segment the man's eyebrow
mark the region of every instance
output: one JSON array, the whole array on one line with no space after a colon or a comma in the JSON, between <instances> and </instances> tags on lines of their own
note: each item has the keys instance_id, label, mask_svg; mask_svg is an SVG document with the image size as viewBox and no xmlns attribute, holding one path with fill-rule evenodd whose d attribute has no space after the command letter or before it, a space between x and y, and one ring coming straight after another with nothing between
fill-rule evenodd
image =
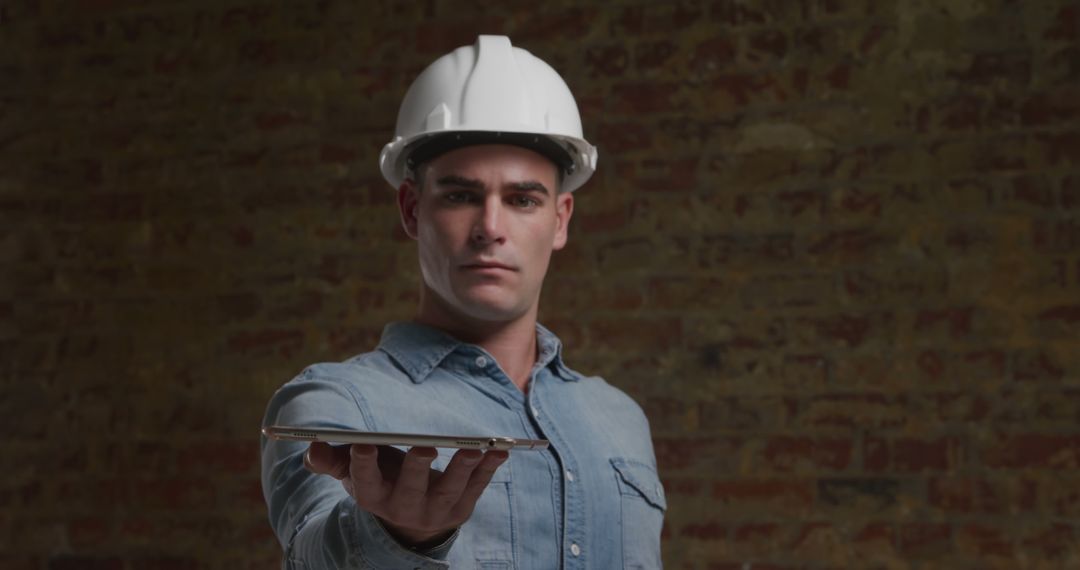
<instances>
[{"instance_id":1,"label":"man's eyebrow","mask_svg":"<svg viewBox=\"0 0 1080 570\"><path fill-rule=\"evenodd\" d=\"M484 186L482 182L476 179L471 179L456 175L447 175L437 179L436 184L443 186L450 186L463 187L473 189L482 189Z\"/></svg>"},{"instance_id":2,"label":"man's eyebrow","mask_svg":"<svg viewBox=\"0 0 1080 570\"><path fill-rule=\"evenodd\" d=\"M520 182L515 182L507 184L508 187L514 190L528 192L536 192L545 195L549 195L549 192L546 186L537 181L524 181Z\"/></svg>"}]
</instances>

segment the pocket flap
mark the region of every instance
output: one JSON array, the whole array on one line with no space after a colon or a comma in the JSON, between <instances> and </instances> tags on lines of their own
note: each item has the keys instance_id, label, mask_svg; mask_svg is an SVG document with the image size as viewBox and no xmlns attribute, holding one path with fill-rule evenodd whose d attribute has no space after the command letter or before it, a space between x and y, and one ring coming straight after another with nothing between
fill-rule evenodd
<instances>
[{"instance_id":1,"label":"pocket flap","mask_svg":"<svg viewBox=\"0 0 1080 570\"><path fill-rule=\"evenodd\" d=\"M613 457L610 462L617 473L620 490L624 494L636 494L655 507L666 512L667 506L664 490L657 473L652 466L642 462Z\"/></svg>"}]
</instances>

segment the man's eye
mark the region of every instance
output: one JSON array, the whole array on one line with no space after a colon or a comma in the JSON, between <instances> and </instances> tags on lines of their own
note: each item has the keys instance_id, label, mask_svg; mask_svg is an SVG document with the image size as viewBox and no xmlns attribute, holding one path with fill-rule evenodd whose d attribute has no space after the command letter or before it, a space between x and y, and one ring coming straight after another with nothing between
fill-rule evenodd
<instances>
[{"instance_id":1,"label":"man's eye","mask_svg":"<svg viewBox=\"0 0 1080 570\"><path fill-rule=\"evenodd\" d=\"M534 207L540 204L539 202L533 198L526 196L522 195L512 196L511 201L512 205L519 207Z\"/></svg>"},{"instance_id":2,"label":"man's eye","mask_svg":"<svg viewBox=\"0 0 1080 570\"><path fill-rule=\"evenodd\" d=\"M455 203L469 203L472 199L472 195L467 192L453 192L446 194L445 198L448 202Z\"/></svg>"}]
</instances>

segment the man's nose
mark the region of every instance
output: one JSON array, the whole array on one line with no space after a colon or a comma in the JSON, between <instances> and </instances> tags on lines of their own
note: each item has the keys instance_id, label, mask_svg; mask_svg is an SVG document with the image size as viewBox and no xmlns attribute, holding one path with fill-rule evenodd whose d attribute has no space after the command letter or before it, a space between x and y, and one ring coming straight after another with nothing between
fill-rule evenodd
<instances>
[{"instance_id":1,"label":"man's nose","mask_svg":"<svg viewBox=\"0 0 1080 570\"><path fill-rule=\"evenodd\" d=\"M497 194L485 198L484 202L472 230L472 239L475 243L485 245L492 243L500 243L505 242L504 215L501 199Z\"/></svg>"}]
</instances>

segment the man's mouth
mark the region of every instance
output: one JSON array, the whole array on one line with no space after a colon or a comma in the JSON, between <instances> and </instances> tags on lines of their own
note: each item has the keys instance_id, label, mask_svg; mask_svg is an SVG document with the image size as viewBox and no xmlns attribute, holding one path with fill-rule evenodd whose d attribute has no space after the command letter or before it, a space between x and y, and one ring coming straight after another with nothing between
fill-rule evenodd
<instances>
[{"instance_id":1,"label":"man's mouth","mask_svg":"<svg viewBox=\"0 0 1080 570\"><path fill-rule=\"evenodd\" d=\"M463 269L482 270L488 269L493 270L497 270L516 271L516 269L510 266L495 262L479 262L461 265Z\"/></svg>"}]
</instances>

